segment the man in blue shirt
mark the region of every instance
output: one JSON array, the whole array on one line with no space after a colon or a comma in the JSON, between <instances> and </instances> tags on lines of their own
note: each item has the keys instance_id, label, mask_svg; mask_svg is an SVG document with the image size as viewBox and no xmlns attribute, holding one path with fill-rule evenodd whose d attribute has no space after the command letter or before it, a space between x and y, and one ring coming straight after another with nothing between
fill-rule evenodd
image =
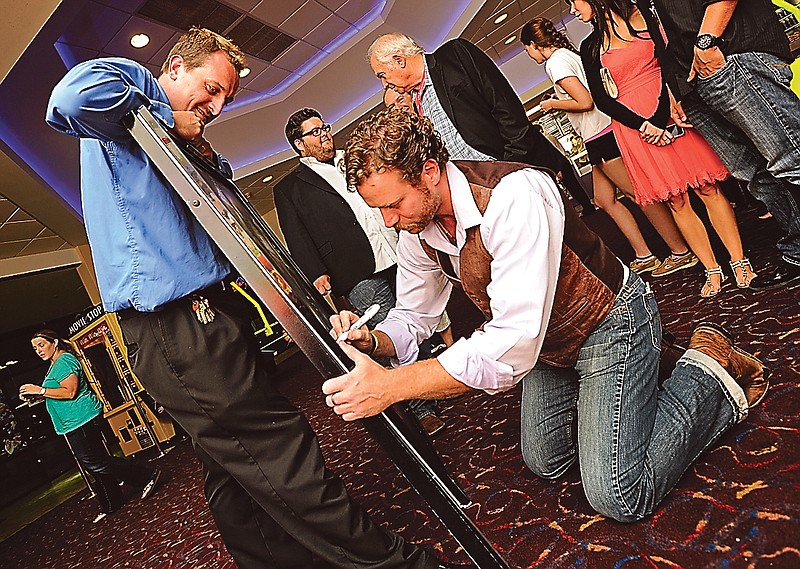
<instances>
[{"instance_id":1,"label":"man in blue shirt","mask_svg":"<svg viewBox=\"0 0 800 569\"><path fill-rule=\"evenodd\" d=\"M240 49L214 32L195 28L183 35L172 49L157 78L138 63L118 58L91 60L73 67L54 89L48 107L47 122L57 130L80 137L84 215L104 308L118 313L134 370L146 388L190 434L205 468L207 498L224 539L239 567L312 567L312 552L336 567L432 569L447 566L399 536L373 525L365 511L348 497L341 481L325 468L316 437L302 414L270 384L249 330L247 310L241 300L225 292L220 284L232 267L121 123L124 116L144 105L168 127L216 163L222 172L233 175L228 163L214 152L203 136L204 129L234 97L245 62Z\"/></svg>"}]
</instances>

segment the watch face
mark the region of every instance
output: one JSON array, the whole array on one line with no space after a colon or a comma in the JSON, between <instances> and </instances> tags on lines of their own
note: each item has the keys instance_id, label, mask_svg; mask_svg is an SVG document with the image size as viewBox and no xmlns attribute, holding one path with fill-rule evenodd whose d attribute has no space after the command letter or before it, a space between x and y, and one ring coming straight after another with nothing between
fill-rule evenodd
<instances>
[{"instance_id":1,"label":"watch face","mask_svg":"<svg viewBox=\"0 0 800 569\"><path fill-rule=\"evenodd\" d=\"M710 48L714 43L714 36L707 34L703 34L698 36L696 42L696 46L700 49L704 50Z\"/></svg>"}]
</instances>

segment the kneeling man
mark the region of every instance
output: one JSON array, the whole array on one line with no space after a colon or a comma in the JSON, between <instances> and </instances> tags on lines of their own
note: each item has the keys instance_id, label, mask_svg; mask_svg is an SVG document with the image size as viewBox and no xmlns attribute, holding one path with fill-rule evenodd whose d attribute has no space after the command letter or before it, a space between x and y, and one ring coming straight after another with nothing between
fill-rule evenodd
<instances>
[{"instance_id":1,"label":"kneeling man","mask_svg":"<svg viewBox=\"0 0 800 569\"><path fill-rule=\"evenodd\" d=\"M350 330L343 348L356 364L351 372L323 384L327 404L347 421L377 414L393 403L413 398L440 398L477 388L495 394L522 382L522 452L526 463L539 477L558 478L578 459L587 498L598 512L623 522L638 520L653 511L696 457L764 397L769 383L763 363L733 345L727 331L711 323L700 324L670 378L659 388L657 384L661 322L655 299L648 285L626 267L580 219L556 187L550 173L507 162L453 162L429 120L389 108L363 121L349 138L345 159L347 180L370 206L380 208L386 225L401 230L398 252L397 305L375 330ZM487 317L487 323L468 338L462 338L435 359L415 362L419 342L430 335L444 310L453 286L460 286ZM331 318L337 336L354 322L357 316L346 311ZM391 356L400 367L385 369L370 357Z\"/></svg>"}]
</instances>

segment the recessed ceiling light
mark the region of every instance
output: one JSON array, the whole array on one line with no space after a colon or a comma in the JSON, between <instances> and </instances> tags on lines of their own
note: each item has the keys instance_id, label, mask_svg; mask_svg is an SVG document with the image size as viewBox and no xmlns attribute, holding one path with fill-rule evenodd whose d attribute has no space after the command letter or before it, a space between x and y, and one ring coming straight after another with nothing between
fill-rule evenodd
<instances>
[{"instance_id":1,"label":"recessed ceiling light","mask_svg":"<svg viewBox=\"0 0 800 569\"><path fill-rule=\"evenodd\" d=\"M5 363L5 366L10 366L18 363L18 361L14 360L10 360Z\"/></svg>"},{"instance_id":2,"label":"recessed ceiling light","mask_svg":"<svg viewBox=\"0 0 800 569\"><path fill-rule=\"evenodd\" d=\"M511 44L512 42L516 40L516 35L512 35L504 41L504 44L507 45Z\"/></svg>"},{"instance_id":3,"label":"recessed ceiling light","mask_svg":"<svg viewBox=\"0 0 800 569\"><path fill-rule=\"evenodd\" d=\"M130 40L130 44L135 48L142 48L149 44L151 38L147 34L142 33L132 36Z\"/></svg>"},{"instance_id":4,"label":"recessed ceiling light","mask_svg":"<svg viewBox=\"0 0 800 569\"><path fill-rule=\"evenodd\" d=\"M503 13L496 17L493 24L497 25L501 23L507 19L508 17L508 13Z\"/></svg>"},{"instance_id":5,"label":"recessed ceiling light","mask_svg":"<svg viewBox=\"0 0 800 569\"><path fill-rule=\"evenodd\" d=\"M251 69L249 67L245 67L239 71L239 74L240 78L243 78L247 76L251 73Z\"/></svg>"},{"instance_id":6,"label":"recessed ceiling light","mask_svg":"<svg viewBox=\"0 0 800 569\"><path fill-rule=\"evenodd\" d=\"M273 178L272 174L262 179L263 184L264 183L267 183L271 181Z\"/></svg>"}]
</instances>

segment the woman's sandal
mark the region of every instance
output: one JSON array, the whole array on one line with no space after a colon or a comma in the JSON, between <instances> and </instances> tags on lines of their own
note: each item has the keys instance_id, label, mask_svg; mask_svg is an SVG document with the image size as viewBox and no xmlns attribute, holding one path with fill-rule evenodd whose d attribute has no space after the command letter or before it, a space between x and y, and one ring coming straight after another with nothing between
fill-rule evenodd
<instances>
[{"instance_id":1,"label":"woman's sandal","mask_svg":"<svg viewBox=\"0 0 800 569\"><path fill-rule=\"evenodd\" d=\"M752 266L748 258L744 258L737 261L731 261L730 265L733 270L738 288L749 288L750 283L757 274L753 270ZM736 269L741 269L741 279L739 274Z\"/></svg>"},{"instance_id":2,"label":"woman's sandal","mask_svg":"<svg viewBox=\"0 0 800 569\"><path fill-rule=\"evenodd\" d=\"M721 266L717 266L705 270L706 280L701 290L701 297L708 298L716 296L721 290L724 283L727 279L727 277L722 271ZM720 287L715 289L711 279L711 275L720 275Z\"/></svg>"}]
</instances>

